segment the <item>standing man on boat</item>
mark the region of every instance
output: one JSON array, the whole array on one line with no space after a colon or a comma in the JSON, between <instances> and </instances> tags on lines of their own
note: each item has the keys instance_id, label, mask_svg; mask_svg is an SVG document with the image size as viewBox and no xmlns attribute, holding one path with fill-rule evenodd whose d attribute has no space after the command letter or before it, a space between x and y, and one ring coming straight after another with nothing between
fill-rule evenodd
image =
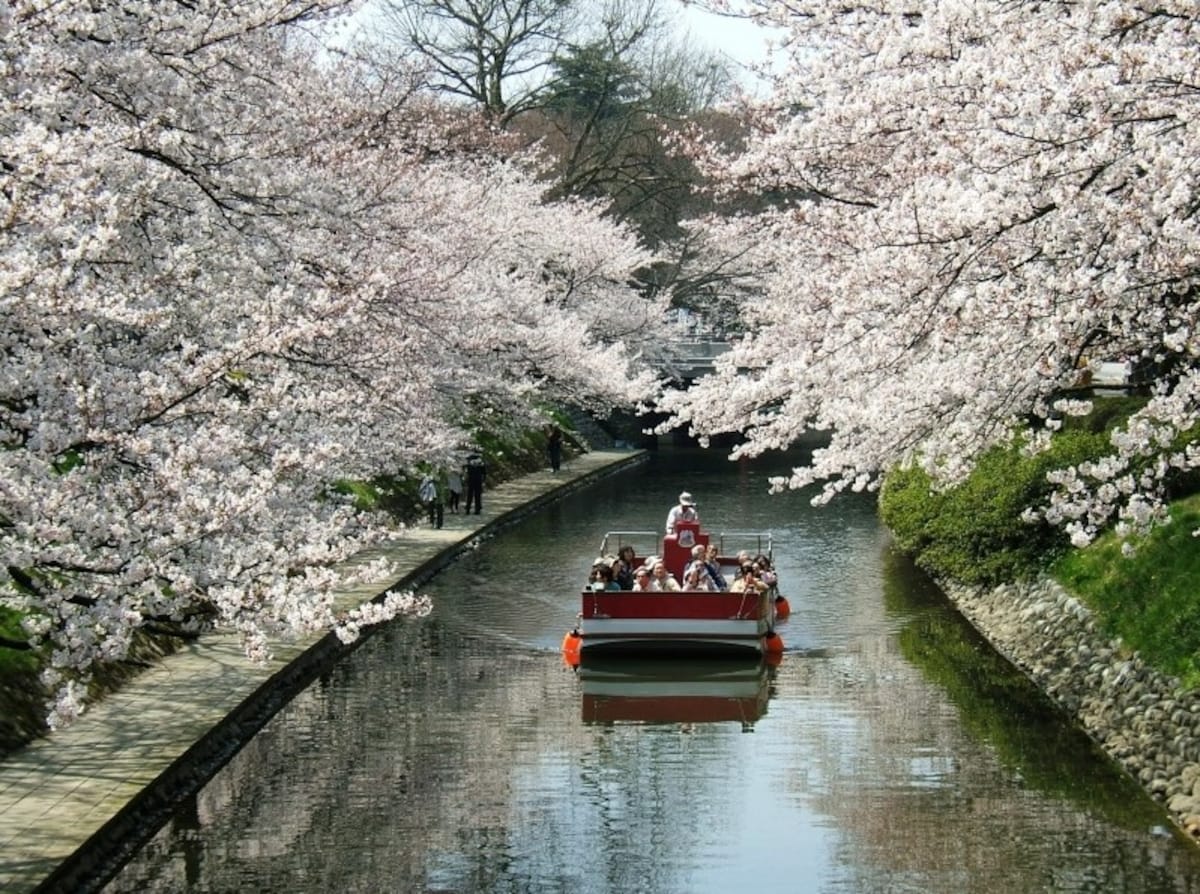
<instances>
[{"instance_id":1,"label":"standing man on boat","mask_svg":"<svg viewBox=\"0 0 1200 894\"><path fill-rule=\"evenodd\" d=\"M465 467L466 489L466 497L464 514L470 514L474 505L474 514L479 514L481 510L483 484L486 472L486 466L482 456L477 452L473 452L467 457Z\"/></svg>"},{"instance_id":2,"label":"standing man on boat","mask_svg":"<svg viewBox=\"0 0 1200 894\"><path fill-rule=\"evenodd\" d=\"M666 534L675 534L676 523L681 521L690 522L695 522L699 520L698 514L694 500L689 492L685 491L680 494L678 503L669 512L666 522Z\"/></svg>"}]
</instances>

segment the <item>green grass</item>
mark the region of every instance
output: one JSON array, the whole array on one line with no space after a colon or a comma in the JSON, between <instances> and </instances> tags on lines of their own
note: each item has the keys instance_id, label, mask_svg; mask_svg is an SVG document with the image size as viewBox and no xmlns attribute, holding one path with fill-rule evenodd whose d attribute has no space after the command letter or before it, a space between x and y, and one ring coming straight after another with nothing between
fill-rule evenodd
<instances>
[{"instance_id":1,"label":"green grass","mask_svg":"<svg viewBox=\"0 0 1200 894\"><path fill-rule=\"evenodd\" d=\"M31 650L23 650L0 648L0 681L8 674L24 674L38 671L39 666L38 654ZM11 608L0 606L0 638L22 641L28 636L21 627L22 614Z\"/></svg>"},{"instance_id":2,"label":"green grass","mask_svg":"<svg viewBox=\"0 0 1200 894\"><path fill-rule=\"evenodd\" d=\"M880 496L880 514L902 551L933 576L983 586L1033 577L1046 570L1093 609L1102 630L1117 637L1160 671L1178 677L1187 689L1200 687L1200 539L1191 535L1200 525L1200 473L1180 474L1170 481L1172 523L1136 541L1133 557L1122 555L1122 542L1109 533L1084 550L1070 549L1062 530L1043 523L1030 525L1020 520L1023 507L1045 503L1053 489L1046 480L1046 471L1102 456L1110 450L1108 432L1145 402L1141 397L1097 401L1090 416L1069 419L1045 452L1026 457L1017 443L996 447L981 457L970 477L954 487L939 491L920 469L902 468L889 472ZM1196 441L1198 430L1181 433L1178 446Z\"/></svg>"},{"instance_id":3,"label":"green grass","mask_svg":"<svg viewBox=\"0 0 1200 894\"><path fill-rule=\"evenodd\" d=\"M1120 541L1113 534L1104 535L1086 549L1070 552L1053 565L1053 577L1092 607L1107 633L1118 636L1154 666L1181 679L1186 688L1200 687L1200 541L1191 534L1200 527L1200 495L1192 495L1171 504L1171 523L1136 541L1134 556L1122 556Z\"/></svg>"},{"instance_id":4,"label":"green grass","mask_svg":"<svg viewBox=\"0 0 1200 894\"><path fill-rule=\"evenodd\" d=\"M1023 452L1020 439L985 452L967 478L954 487L939 490L926 472L911 466L890 471L880 494L879 513L902 550L912 556L917 565L935 576L969 584L987 586L1035 577L1069 545L1062 531L1044 522L1029 523L1022 520L1023 509L1046 502L1054 487L1045 479L1048 471L1102 456L1108 448L1106 435L1081 429L1059 434L1048 450L1029 456Z\"/></svg>"},{"instance_id":5,"label":"green grass","mask_svg":"<svg viewBox=\"0 0 1200 894\"><path fill-rule=\"evenodd\" d=\"M381 489L376 482L371 482L343 479L336 482L334 486L335 492L348 495L353 498L355 507L361 511L369 511L378 508L381 502Z\"/></svg>"}]
</instances>

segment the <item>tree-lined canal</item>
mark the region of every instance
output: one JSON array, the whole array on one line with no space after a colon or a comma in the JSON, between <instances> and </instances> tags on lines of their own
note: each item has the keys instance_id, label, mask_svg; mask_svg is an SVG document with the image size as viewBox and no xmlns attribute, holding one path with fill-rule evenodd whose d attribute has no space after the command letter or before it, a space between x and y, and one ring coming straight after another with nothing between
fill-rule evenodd
<instances>
[{"instance_id":1,"label":"tree-lined canal","mask_svg":"<svg viewBox=\"0 0 1200 894\"><path fill-rule=\"evenodd\" d=\"M389 626L296 698L163 828L108 887L110 891L680 892L1177 892L1200 891L1200 852L1169 829L1165 816L979 639L932 586L892 551L869 498L849 498L815 510L801 494L766 496L766 480L786 463L729 463L719 452L664 450L645 465L583 490L504 531L434 579L426 588L436 603L430 618ZM605 529L659 530L679 490L695 493L706 528L717 531L769 529L792 616L781 630L789 653L772 671L726 664L745 698L702 678L644 682L647 691L725 698L730 708L719 720L653 718L653 704L607 697L559 659L559 643L574 619L580 589Z\"/></svg>"}]
</instances>

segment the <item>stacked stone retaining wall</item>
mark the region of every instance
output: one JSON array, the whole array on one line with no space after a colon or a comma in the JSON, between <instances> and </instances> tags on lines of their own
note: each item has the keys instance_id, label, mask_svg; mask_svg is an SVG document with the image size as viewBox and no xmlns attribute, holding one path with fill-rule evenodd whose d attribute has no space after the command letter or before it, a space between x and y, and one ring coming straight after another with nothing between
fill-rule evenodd
<instances>
[{"instance_id":1,"label":"stacked stone retaining wall","mask_svg":"<svg viewBox=\"0 0 1200 894\"><path fill-rule=\"evenodd\" d=\"M1118 640L1105 637L1088 608L1052 579L1032 583L1003 585L990 590L943 584L943 589L967 619L1012 663L1021 669L1157 800L1163 803L1175 822L1194 839L1200 839L1200 692L1182 692L1178 680L1154 670Z\"/></svg>"}]
</instances>

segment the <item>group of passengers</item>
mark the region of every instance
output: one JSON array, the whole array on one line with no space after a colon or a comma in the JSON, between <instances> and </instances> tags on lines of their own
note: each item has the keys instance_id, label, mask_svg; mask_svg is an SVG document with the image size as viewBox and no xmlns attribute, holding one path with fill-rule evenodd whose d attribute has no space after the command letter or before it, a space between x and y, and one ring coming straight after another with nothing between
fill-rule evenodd
<instances>
[{"instance_id":1,"label":"group of passengers","mask_svg":"<svg viewBox=\"0 0 1200 894\"><path fill-rule=\"evenodd\" d=\"M767 556L760 554L752 558L748 550L743 550L738 553L737 560L737 578L729 589L733 592L743 592L753 589L763 592L771 589L777 582L777 577Z\"/></svg>"},{"instance_id":2,"label":"group of passengers","mask_svg":"<svg viewBox=\"0 0 1200 894\"><path fill-rule=\"evenodd\" d=\"M636 563L633 546L623 546L617 556L598 557L593 564L588 583L589 590L675 591L682 589L678 581L667 570L664 561L654 556L641 563Z\"/></svg>"},{"instance_id":3,"label":"group of passengers","mask_svg":"<svg viewBox=\"0 0 1200 894\"><path fill-rule=\"evenodd\" d=\"M638 565L633 547L627 544L621 547L617 555L598 558L593 564L587 585L591 590L672 591L720 591L743 592L750 590L766 591L776 584L776 578L769 559L763 554L753 557L746 549L738 553L735 578L730 585L722 574L717 545L695 545L692 550L692 559L684 569L681 583L668 570L663 560L658 557L650 557Z\"/></svg>"},{"instance_id":4,"label":"group of passengers","mask_svg":"<svg viewBox=\"0 0 1200 894\"><path fill-rule=\"evenodd\" d=\"M588 580L588 588L594 590L634 590L636 585L635 568L635 548L627 543L621 547L616 556L605 556L595 559Z\"/></svg>"},{"instance_id":5,"label":"group of passengers","mask_svg":"<svg viewBox=\"0 0 1200 894\"><path fill-rule=\"evenodd\" d=\"M600 557L593 563L587 586L590 590L672 591L718 591L745 592L751 590L766 591L778 583L769 558L763 553L753 557L747 549L736 554L735 578L730 585L722 575L717 546L697 544L691 550L692 559L684 569L681 583L669 572L662 558L650 557L638 565L634 546L627 544L620 547L617 555ZM675 533L676 523L698 521L698 511L692 495L686 491L680 494L678 503L669 511L666 524L668 534Z\"/></svg>"}]
</instances>

